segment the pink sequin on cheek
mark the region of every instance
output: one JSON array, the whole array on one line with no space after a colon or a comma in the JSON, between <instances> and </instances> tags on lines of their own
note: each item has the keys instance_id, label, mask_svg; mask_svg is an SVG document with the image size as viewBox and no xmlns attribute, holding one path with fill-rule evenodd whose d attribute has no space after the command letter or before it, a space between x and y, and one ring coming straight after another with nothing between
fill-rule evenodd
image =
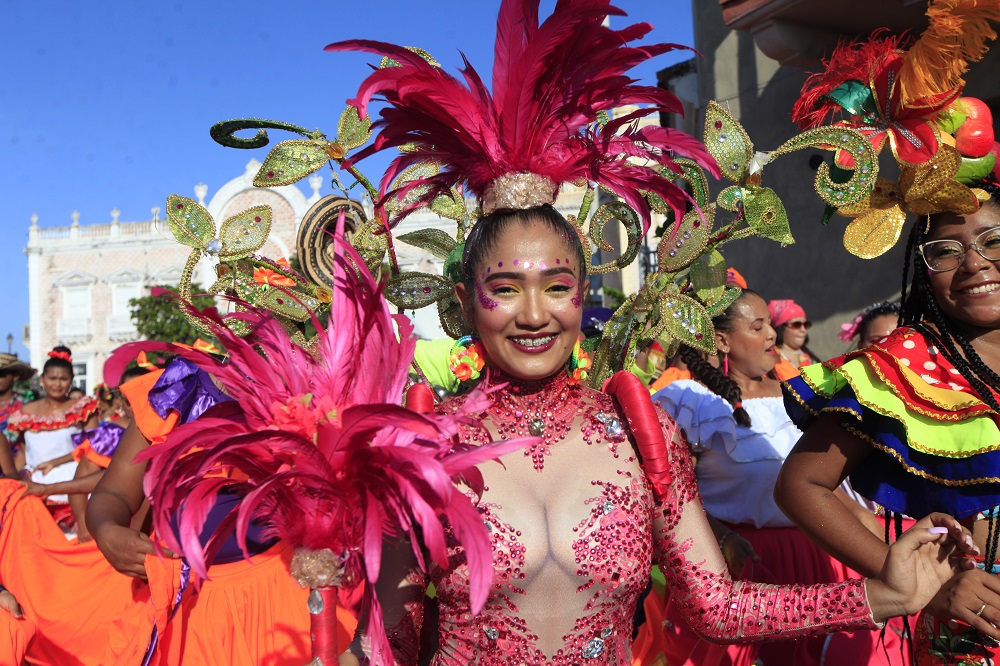
<instances>
[{"instance_id":1,"label":"pink sequin on cheek","mask_svg":"<svg viewBox=\"0 0 1000 666\"><path fill-rule=\"evenodd\" d=\"M576 292L572 299L572 305L576 308L580 308L582 304L582 287L578 284Z\"/></svg>"},{"instance_id":2,"label":"pink sequin on cheek","mask_svg":"<svg viewBox=\"0 0 1000 666\"><path fill-rule=\"evenodd\" d=\"M475 283L475 288L477 297L480 307L486 310L494 310L499 304L497 301L487 296L481 282L477 280Z\"/></svg>"}]
</instances>

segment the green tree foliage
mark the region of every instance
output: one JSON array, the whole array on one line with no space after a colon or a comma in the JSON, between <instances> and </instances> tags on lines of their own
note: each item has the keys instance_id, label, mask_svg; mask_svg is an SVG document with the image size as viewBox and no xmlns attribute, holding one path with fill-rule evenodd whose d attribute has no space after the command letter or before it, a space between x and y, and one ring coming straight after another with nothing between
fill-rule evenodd
<instances>
[{"instance_id":1,"label":"green tree foliage","mask_svg":"<svg viewBox=\"0 0 1000 666\"><path fill-rule=\"evenodd\" d=\"M180 342L186 344L192 344L200 337L205 340L206 335L198 331L184 316L173 299L165 295L157 296L150 295L130 300L131 318L140 336L145 339L167 342ZM197 308L202 309L216 305L212 296L195 296L192 301ZM192 294L200 294L204 290L197 284L192 284ZM162 285L161 288L173 291L177 287Z\"/></svg>"}]
</instances>

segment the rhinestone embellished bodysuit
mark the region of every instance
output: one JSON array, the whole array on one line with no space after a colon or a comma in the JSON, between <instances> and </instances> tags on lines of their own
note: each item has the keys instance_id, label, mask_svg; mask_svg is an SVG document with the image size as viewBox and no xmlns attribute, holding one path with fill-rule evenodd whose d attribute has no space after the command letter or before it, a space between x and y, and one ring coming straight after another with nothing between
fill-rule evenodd
<instances>
[{"instance_id":1,"label":"rhinestone embellished bodysuit","mask_svg":"<svg viewBox=\"0 0 1000 666\"><path fill-rule=\"evenodd\" d=\"M627 427L610 396L586 388L569 386L563 374L537 385L513 381L492 395L493 403L480 422L467 427L461 436L471 442L532 435L543 437L543 443L480 467L487 487L477 504L491 536L495 575L492 591L483 611L474 618L469 611L468 574L460 548L452 548L449 568L430 571L440 604L439 647L431 662L437 666L468 663L499 665L629 664L636 601L648 584L651 563L659 563L690 624L709 639L742 642L769 637L793 638L814 632L874 628L861 580L825 586L780 587L732 581L701 507L689 455L682 441L669 442L673 483L664 501L657 503L631 443ZM417 664L416 645L426 580L409 566L391 568L385 561L378 590L397 664ZM442 404L441 411L455 410L462 397ZM669 417L660 411L662 425L670 426Z\"/></svg>"}]
</instances>

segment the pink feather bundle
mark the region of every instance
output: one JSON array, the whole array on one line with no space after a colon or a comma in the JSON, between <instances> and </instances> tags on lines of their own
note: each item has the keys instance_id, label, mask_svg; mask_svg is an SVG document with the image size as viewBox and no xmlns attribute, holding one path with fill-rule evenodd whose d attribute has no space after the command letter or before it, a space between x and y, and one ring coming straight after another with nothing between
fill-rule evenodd
<instances>
[{"instance_id":1,"label":"pink feather bundle","mask_svg":"<svg viewBox=\"0 0 1000 666\"><path fill-rule=\"evenodd\" d=\"M474 448L456 441L459 425L488 406L487 394L474 392L460 413L448 416L417 413L400 406L415 343L408 318L391 315L376 283L359 254L337 235L331 322L325 331L317 320L318 359L292 343L283 325L266 312L252 310L231 315L253 325L251 334L242 339L227 329L224 318L181 304L208 324L229 354L225 363L199 351L177 347L172 349L214 376L235 400L217 406L197 420L174 429L165 442L148 448L141 456L149 461L144 488L152 501L154 528L169 548L184 555L197 575L207 578L212 558L234 529L243 549L250 520L265 522L268 532L298 549L328 549L344 558L343 585L364 583L364 601L369 620L367 630L376 648L388 649L374 585L379 573L383 538L401 535L407 536L422 567L425 553L441 566L447 564L448 538L453 536L463 547L469 564L472 609L478 612L487 597L493 571L489 537L478 511L453 481L461 477L474 491L482 492L482 478L475 465L527 445L529 440L512 440ZM239 507L222 522L204 546L198 538L222 489L242 495Z\"/></svg>"},{"instance_id":2,"label":"pink feather bundle","mask_svg":"<svg viewBox=\"0 0 1000 666\"><path fill-rule=\"evenodd\" d=\"M368 40L341 41L325 47L330 51L360 50L394 59L400 66L377 69L363 83L351 103L363 118L374 95L381 95L388 103L372 127L380 131L372 144L353 157L354 162L382 150L411 144L415 147L395 159L381 181L382 200L396 194L388 189L399 174L415 164L430 162L442 165L441 173L409 184L429 187L425 194L399 214L398 219L460 183L480 199L492 182L503 175L526 172L545 177L557 185L566 182L595 182L616 193L639 213L648 229L651 213L642 191L659 194L673 209L680 220L691 198L655 168L662 165L679 174L673 156L689 157L718 178L718 165L700 142L678 131L657 127L638 128L638 119L659 112L682 113L681 103L671 92L655 87L639 85L626 73L640 63L682 46L671 44L627 46L652 30L645 22L614 31L602 23L608 15L625 16L607 0L559 0L552 15L539 26L537 0L502 0L498 19L491 93L467 60L460 81L407 48ZM595 123L600 113L636 103L648 105L602 128Z\"/></svg>"}]
</instances>

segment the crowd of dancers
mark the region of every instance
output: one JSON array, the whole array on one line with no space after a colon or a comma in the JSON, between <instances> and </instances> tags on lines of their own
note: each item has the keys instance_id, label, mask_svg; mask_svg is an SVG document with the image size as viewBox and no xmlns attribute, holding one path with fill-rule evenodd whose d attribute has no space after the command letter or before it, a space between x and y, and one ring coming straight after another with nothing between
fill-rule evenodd
<instances>
[{"instance_id":1,"label":"crowd of dancers","mask_svg":"<svg viewBox=\"0 0 1000 666\"><path fill-rule=\"evenodd\" d=\"M0 665L613 664L692 666L863 664L994 664L1000 642L1000 586L995 567L1000 547L1000 199L995 156L961 133L983 118L979 101L961 97L961 73L984 53L1000 11L996 0L934 0L926 33L910 43L884 33L839 48L807 84L792 116L807 130L801 144L831 151L833 163L819 170L816 194L855 225L913 212L898 301L873 304L841 327L847 354L824 360L808 348L808 313L784 294L760 294L724 261L717 248L752 234L786 242L789 220L759 179L764 163L800 146L793 141L763 158L742 154L744 129L717 105L710 107L704 142L634 120L679 108L671 93L632 82L628 70L674 45L632 46L650 27L608 28L609 0L562 2L539 24L537 1L502 0L491 90L469 65L460 82L420 51L362 39L329 45L330 51L361 50L383 58L349 104L333 141L316 132L275 148L258 177L263 185L288 184L330 163L357 178L375 203L376 219L333 222L325 275L253 254L267 239L270 211L258 206L219 225L191 199L168 198L168 225L195 261L211 256L231 315L190 306L190 269L173 301L212 343L132 342L113 353L94 396L74 396L72 350L56 346L38 372L14 356L0 355ZM617 270L635 258L656 210L673 215L658 249L658 271L598 328L585 310L589 274ZM393 250L394 224L421 205L455 218L458 233L414 232L400 238L445 258L444 276L400 273ZM592 215L591 237L612 218L625 224L630 244L620 259L596 266L581 225ZM401 311L437 304L448 340L416 341L406 315L391 315L389 301ZM377 189L356 170L359 159L388 148L401 149ZM562 183L588 184L581 215L567 219L552 205ZM847 235L848 250L872 257L898 241L898 233ZM257 119L213 127L218 142L238 146L237 128L295 128ZM874 174L886 143L900 169L898 183ZM710 201L706 174L736 182ZM589 211L598 186L620 199ZM367 108L376 99L385 106L373 124ZM636 102L639 109L616 118L608 112ZM849 119L825 125L832 110Z\"/></svg>"}]
</instances>

